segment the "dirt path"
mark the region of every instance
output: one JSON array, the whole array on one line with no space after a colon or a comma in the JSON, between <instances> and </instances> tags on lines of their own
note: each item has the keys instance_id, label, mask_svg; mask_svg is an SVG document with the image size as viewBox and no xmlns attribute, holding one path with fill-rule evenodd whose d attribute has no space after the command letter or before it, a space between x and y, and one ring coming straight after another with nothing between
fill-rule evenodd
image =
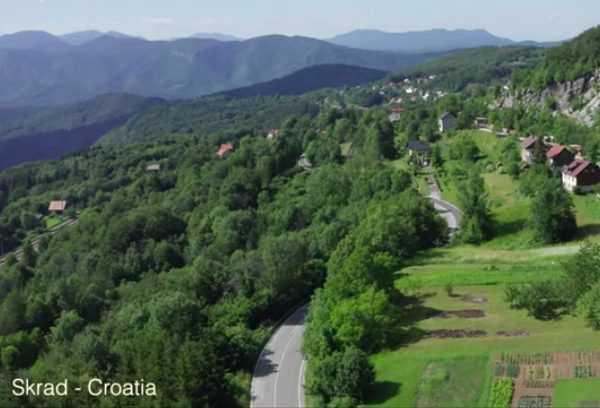
<instances>
[{"instance_id":1,"label":"dirt path","mask_svg":"<svg viewBox=\"0 0 600 408\"><path fill-rule=\"evenodd\" d=\"M65 228L72 226L78 222L78 218L71 218L51 228L45 233L39 235L31 241L34 250L36 251L38 250L40 241L42 237L47 235L51 235ZM16 256L19 261L22 257L23 247L19 246L11 252ZM3 265L7 255L0 257L0 269Z\"/></svg>"}]
</instances>

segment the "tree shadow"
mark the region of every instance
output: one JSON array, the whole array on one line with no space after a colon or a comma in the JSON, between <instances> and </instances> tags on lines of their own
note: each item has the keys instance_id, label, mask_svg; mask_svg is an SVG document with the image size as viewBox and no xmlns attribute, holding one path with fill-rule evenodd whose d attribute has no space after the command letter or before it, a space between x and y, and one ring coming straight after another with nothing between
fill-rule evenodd
<instances>
[{"instance_id":1,"label":"tree shadow","mask_svg":"<svg viewBox=\"0 0 600 408\"><path fill-rule=\"evenodd\" d=\"M428 333L416 326L418 322L439 315L442 311L438 309L426 306L424 304L427 299L435 295L435 293L422 293L414 296L404 296L399 304L405 312L399 322L403 328L398 330L398 335L390 346L394 348L404 347L422 340Z\"/></svg>"},{"instance_id":2,"label":"tree shadow","mask_svg":"<svg viewBox=\"0 0 600 408\"><path fill-rule=\"evenodd\" d=\"M367 394L369 403L377 405L385 403L388 400L396 396L400 391L402 384L390 381L380 381L374 383L369 389Z\"/></svg>"},{"instance_id":3,"label":"tree shadow","mask_svg":"<svg viewBox=\"0 0 600 408\"><path fill-rule=\"evenodd\" d=\"M260 359L255 368L254 373L254 377L265 377L277 371L278 365L272 362L268 357L274 353L269 349L265 348L261 354Z\"/></svg>"},{"instance_id":4,"label":"tree shadow","mask_svg":"<svg viewBox=\"0 0 600 408\"><path fill-rule=\"evenodd\" d=\"M515 220L499 222L496 220L494 224L494 228L493 232L495 237L499 237L516 234L525 228L527 224L527 221L522 219L517 219Z\"/></svg>"},{"instance_id":5,"label":"tree shadow","mask_svg":"<svg viewBox=\"0 0 600 408\"><path fill-rule=\"evenodd\" d=\"M591 236L597 235L600 234L600 224L590 224L579 227L577 233L577 238L581 239L585 239Z\"/></svg>"}]
</instances>

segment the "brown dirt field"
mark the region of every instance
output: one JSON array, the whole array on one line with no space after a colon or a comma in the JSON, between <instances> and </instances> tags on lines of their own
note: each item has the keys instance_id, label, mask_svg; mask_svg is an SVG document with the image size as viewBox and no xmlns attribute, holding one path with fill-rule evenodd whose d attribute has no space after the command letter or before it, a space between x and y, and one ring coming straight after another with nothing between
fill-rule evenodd
<instances>
[{"instance_id":1,"label":"brown dirt field","mask_svg":"<svg viewBox=\"0 0 600 408\"><path fill-rule=\"evenodd\" d=\"M499 331L496 333L498 336L507 337L524 337L529 336L530 332L526 330L514 330L512 331Z\"/></svg>"},{"instance_id":2,"label":"brown dirt field","mask_svg":"<svg viewBox=\"0 0 600 408\"><path fill-rule=\"evenodd\" d=\"M442 311L436 314L434 317L445 319L452 318L481 318L485 317L485 311L481 310L468 309L466 310Z\"/></svg>"},{"instance_id":3,"label":"brown dirt field","mask_svg":"<svg viewBox=\"0 0 600 408\"><path fill-rule=\"evenodd\" d=\"M480 330L475 330L457 329L453 330L443 329L434 330L427 332L427 337L444 339L445 338L475 338L484 337L488 334L484 331Z\"/></svg>"}]
</instances>

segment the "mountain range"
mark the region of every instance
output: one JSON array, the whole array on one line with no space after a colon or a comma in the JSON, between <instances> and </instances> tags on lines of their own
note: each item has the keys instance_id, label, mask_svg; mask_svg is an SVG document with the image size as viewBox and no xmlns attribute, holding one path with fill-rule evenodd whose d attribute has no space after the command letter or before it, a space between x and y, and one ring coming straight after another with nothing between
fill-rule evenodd
<instances>
[{"instance_id":1,"label":"mountain range","mask_svg":"<svg viewBox=\"0 0 600 408\"><path fill-rule=\"evenodd\" d=\"M221 33L199 33L189 38L166 41L151 41L116 32L103 32L91 30L57 36L41 31L25 31L0 37L0 107L40 106L75 103L108 93L130 93L150 97L156 96L171 99L188 99L254 85L282 78L306 68L322 65L345 65L387 72L399 71L436 58L451 50L489 45L498 46L515 43L511 40L495 36L483 30L437 30L403 33L388 33L372 30L360 30L345 34L326 41L307 37L271 35L242 40Z\"/></svg>"},{"instance_id":2,"label":"mountain range","mask_svg":"<svg viewBox=\"0 0 600 408\"><path fill-rule=\"evenodd\" d=\"M415 53L422 52L441 52L453 50L486 46L499 46L519 44L544 47L556 45L556 42L544 43L532 41L516 42L510 39L496 36L484 30L479 29L473 30L457 29L459 30L433 29L433 30L393 33L377 30L357 30L346 33L327 40L333 44L356 48L371 50Z\"/></svg>"},{"instance_id":3,"label":"mountain range","mask_svg":"<svg viewBox=\"0 0 600 408\"><path fill-rule=\"evenodd\" d=\"M80 45L73 45L48 33L28 32L0 37L0 107L32 106L73 103L107 93L119 92L173 99L192 98L280 78L307 67L326 64L342 64L389 72L401 70L436 57L436 54L407 54L354 49L311 38L274 35L259 37L243 41L224 41L191 38L171 41L149 41L136 38L105 35Z\"/></svg>"}]
</instances>

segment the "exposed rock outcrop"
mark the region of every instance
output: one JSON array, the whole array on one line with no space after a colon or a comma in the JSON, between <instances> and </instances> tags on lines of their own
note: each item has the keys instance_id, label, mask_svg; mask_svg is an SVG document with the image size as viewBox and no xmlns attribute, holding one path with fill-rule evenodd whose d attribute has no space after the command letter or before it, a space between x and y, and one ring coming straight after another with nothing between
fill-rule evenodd
<instances>
[{"instance_id":1,"label":"exposed rock outcrop","mask_svg":"<svg viewBox=\"0 0 600 408\"><path fill-rule=\"evenodd\" d=\"M548 100L553 101L553 107L555 114L562 114L571 118L582 124L590 126L595 122L600 111L600 68L591 75L586 76L573 81L553 85L541 91L534 91L530 90L522 91L517 94L511 94L503 97L491 107L496 108L509 108L520 102L526 105L536 105L540 107L548 106Z\"/></svg>"}]
</instances>

